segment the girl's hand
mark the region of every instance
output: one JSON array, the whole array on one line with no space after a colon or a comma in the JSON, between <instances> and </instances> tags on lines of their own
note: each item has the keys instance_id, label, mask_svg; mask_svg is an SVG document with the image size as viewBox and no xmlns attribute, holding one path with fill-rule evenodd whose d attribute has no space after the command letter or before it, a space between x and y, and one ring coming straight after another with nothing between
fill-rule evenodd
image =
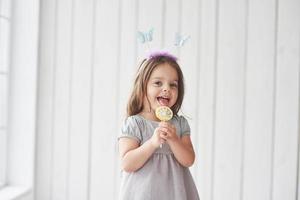
<instances>
[{"instance_id":1,"label":"girl's hand","mask_svg":"<svg viewBox=\"0 0 300 200\"><path fill-rule=\"evenodd\" d=\"M168 122L161 122L159 125L158 130L163 133L160 135L162 139L163 138L166 141L174 141L179 139L178 135L176 133L176 127L172 124Z\"/></svg>"},{"instance_id":2,"label":"girl's hand","mask_svg":"<svg viewBox=\"0 0 300 200\"><path fill-rule=\"evenodd\" d=\"M163 129L159 127L157 127L154 131L154 132L150 140L153 146L157 148L162 144L165 143L165 139L161 136L164 135Z\"/></svg>"}]
</instances>

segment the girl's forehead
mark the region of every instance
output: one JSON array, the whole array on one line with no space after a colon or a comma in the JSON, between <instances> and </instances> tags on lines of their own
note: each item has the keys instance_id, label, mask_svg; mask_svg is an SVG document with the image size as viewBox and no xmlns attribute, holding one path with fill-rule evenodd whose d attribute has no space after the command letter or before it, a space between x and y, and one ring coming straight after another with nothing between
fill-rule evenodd
<instances>
[{"instance_id":1,"label":"girl's forehead","mask_svg":"<svg viewBox=\"0 0 300 200\"><path fill-rule=\"evenodd\" d=\"M178 75L176 69L174 67L167 63L162 63L164 64L161 64L155 67L151 74L150 78L162 78L167 77L178 80Z\"/></svg>"}]
</instances>

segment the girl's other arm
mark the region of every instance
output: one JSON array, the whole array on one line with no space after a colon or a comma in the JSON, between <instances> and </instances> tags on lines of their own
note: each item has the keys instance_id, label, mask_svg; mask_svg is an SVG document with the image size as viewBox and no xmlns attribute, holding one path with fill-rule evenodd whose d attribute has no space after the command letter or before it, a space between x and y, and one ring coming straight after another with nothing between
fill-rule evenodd
<instances>
[{"instance_id":1,"label":"girl's other arm","mask_svg":"<svg viewBox=\"0 0 300 200\"><path fill-rule=\"evenodd\" d=\"M159 129L165 134L162 134L162 138L166 140L170 147L177 161L182 165L186 167L189 167L193 165L195 159L195 155L190 137L191 136L187 134L180 137L176 134L176 130L175 126L167 122L161 122L159 125Z\"/></svg>"},{"instance_id":2,"label":"girl's other arm","mask_svg":"<svg viewBox=\"0 0 300 200\"><path fill-rule=\"evenodd\" d=\"M191 143L190 135L185 135L180 138L179 137L175 139L168 140L168 143L173 152L175 157L180 164L186 167L188 167L192 166L195 160L195 154L193 148L192 141Z\"/></svg>"}]
</instances>

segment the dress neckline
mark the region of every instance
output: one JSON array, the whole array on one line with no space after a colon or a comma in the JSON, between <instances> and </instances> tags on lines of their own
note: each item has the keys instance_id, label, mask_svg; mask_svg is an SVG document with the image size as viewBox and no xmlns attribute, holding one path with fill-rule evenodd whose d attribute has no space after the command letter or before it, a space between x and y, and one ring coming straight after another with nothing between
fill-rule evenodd
<instances>
[{"instance_id":1,"label":"dress neckline","mask_svg":"<svg viewBox=\"0 0 300 200\"><path fill-rule=\"evenodd\" d=\"M148 119L143 116L139 114L136 115L136 116L142 119L142 120L150 122L156 124L160 123L162 121L156 121ZM172 122L174 118L174 116L168 121L171 122Z\"/></svg>"},{"instance_id":2,"label":"dress neckline","mask_svg":"<svg viewBox=\"0 0 300 200\"><path fill-rule=\"evenodd\" d=\"M143 116L139 114L135 115L142 119L149 122L156 123L160 123L160 121L156 121L148 119Z\"/></svg>"}]
</instances>

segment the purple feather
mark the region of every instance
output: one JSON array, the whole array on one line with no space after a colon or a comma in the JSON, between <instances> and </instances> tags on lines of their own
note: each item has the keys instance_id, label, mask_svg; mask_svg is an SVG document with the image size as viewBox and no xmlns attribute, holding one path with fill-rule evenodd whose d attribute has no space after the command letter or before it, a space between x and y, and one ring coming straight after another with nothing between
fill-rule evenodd
<instances>
[{"instance_id":1,"label":"purple feather","mask_svg":"<svg viewBox=\"0 0 300 200\"><path fill-rule=\"evenodd\" d=\"M148 59L152 59L160 57L167 57L176 62L177 62L177 57L176 57L168 52L166 51L152 51L154 52L150 52L147 57Z\"/></svg>"}]
</instances>

